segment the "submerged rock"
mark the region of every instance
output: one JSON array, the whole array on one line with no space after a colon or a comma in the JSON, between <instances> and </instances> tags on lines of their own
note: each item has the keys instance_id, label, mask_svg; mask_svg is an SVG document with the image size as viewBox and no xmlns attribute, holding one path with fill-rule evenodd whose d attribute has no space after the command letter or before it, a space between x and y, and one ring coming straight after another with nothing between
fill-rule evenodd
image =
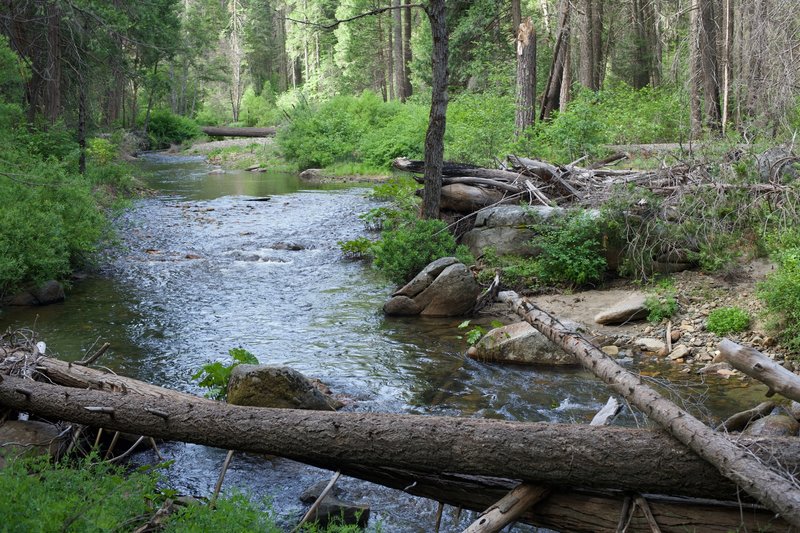
<instances>
[{"instance_id":1,"label":"submerged rock","mask_svg":"<svg viewBox=\"0 0 800 533\"><path fill-rule=\"evenodd\" d=\"M9 299L5 304L15 306L23 306L46 305L63 301L65 298L64 286L56 280L50 280L35 288L22 291Z\"/></svg>"},{"instance_id":2,"label":"submerged rock","mask_svg":"<svg viewBox=\"0 0 800 533\"><path fill-rule=\"evenodd\" d=\"M491 362L500 362L520 364L549 365L575 365L580 364L575 356L564 351L527 322L520 322L492 329L472 348L468 351L468 355L474 359Z\"/></svg>"},{"instance_id":3,"label":"submerged rock","mask_svg":"<svg viewBox=\"0 0 800 533\"><path fill-rule=\"evenodd\" d=\"M310 517L309 522L316 522L324 529L329 523L335 522L346 525L356 525L362 529L367 527L370 516L370 506L363 504L358 504L340 499L341 490L335 485L322 501L315 513ZM306 490L301 494L300 499L303 503L311 505L317 500L328 483L328 480L322 480Z\"/></svg>"},{"instance_id":4,"label":"submerged rock","mask_svg":"<svg viewBox=\"0 0 800 533\"><path fill-rule=\"evenodd\" d=\"M299 372L289 367L281 367L262 365L249 365L243 364L235 367L232 371L227 390L227 402L233 405L278 408L321 410L335 410L343 406L340 402L324 394L308 379Z\"/></svg>"},{"instance_id":5,"label":"submerged rock","mask_svg":"<svg viewBox=\"0 0 800 533\"><path fill-rule=\"evenodd\" d=\"M800 423L792 417L781 414L775 414L759 419L751 423L743 432L743 434L752 436L767 437L797 436L800 429Z\"/></svg>"}]
</instances>

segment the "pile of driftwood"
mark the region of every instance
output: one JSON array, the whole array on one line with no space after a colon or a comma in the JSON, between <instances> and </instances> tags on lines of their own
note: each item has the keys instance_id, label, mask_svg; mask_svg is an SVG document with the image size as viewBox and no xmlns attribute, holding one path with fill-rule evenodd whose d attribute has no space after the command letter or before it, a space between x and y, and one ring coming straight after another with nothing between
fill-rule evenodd
<instances>
[{"instance_id":1,"label":"pile of driftwood","mask_svg":"<svg viewBox=\"0 0 800 533\"><path fill-rule=\"evenodd\" d=\"M501 295L525 319L571 353L615 391L666 431L642 429L352 412L318 412L233 406L166 389L74 363L67 363L43 356L32 342L5 345L0 352L0 402L9 417L21 412L82 425L87 432L104 430L207 445L232 450L275 455L332 470L467 509L486 511L467 531L497 531L514 520L559 530L582 531L677 531L781 530L800 525L800 489L794 473L800 469L800 438L733 438L725 432L713 430L665 399L578 334L563 327L558 320L510 292ZM759 357L755 351L728 344L723 347L731 363L767 382L773 390L800 400L797 377Z\"/></svg>"},{"instance_id":2,"label":"pile of driftwood","mask_svg":"<svg viewBox=\"0 0 800 533\"><path fill-rule=\"evenodd\" d=\"M790 188L775 181L745 185L726 183L711 176L706 165L682 163L653 170L613 169L609 167L629 158L629 154L621 152L586 166L579 166L583 159L564 165L555 165L544 161L509 155L504 163L495 169L456 163L445 163L443 169L441 206L443 210L466 214L494 205L526 202L532 205L597 207L609 199L617 187L624 186L635 186L644 188L659 196L673 199L664 204L675 204L680 195L701 188L723 191L743 189L760 194L784 193ZM423 172L423 162L399 157L393 161L394 168L419 175ZM423 183L422 177L416 176L416 181Z\"/></svg>"}]
</instances>

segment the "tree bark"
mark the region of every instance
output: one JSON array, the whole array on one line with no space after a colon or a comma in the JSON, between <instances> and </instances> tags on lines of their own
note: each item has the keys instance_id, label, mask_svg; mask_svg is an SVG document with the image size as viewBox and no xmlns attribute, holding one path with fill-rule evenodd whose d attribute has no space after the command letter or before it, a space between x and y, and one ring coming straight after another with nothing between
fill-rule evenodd
<instances>
[{"instance_id":1,"label":"tree bark","mask_svg":"<svg viewBox=\"0 0 800 533\"><path fill-rule=\"evenodd\" d=\"M448 38L445 11L445 0L431 0L426 8L432 31L433 46L431 55L433 76L432 87L432 98L428 129L426 133L424 158L425 162L424 176L425 182L422 211L422 217L430 219L439 217L442 181L442 170L444 151L444 137L446 126L446 113L448 101L447 87L448 81Z\"/></svg>"},{"instance_id":2,"label":"tree bark","mask_svg":"<svg viewBox=\"0 0 800 533\"><path fill-rule=\"evenodd\" d=\"M184 401L172 398L145 397L139 394L76 389L5 376L0 384L0 404L41 416L143 435L256 453L271 454L346 473L360 468L408 471L435 476L488 476L546 485L607 489L736 500L737 487L704 461L663 433L645 430L608 427L371 413L344 413L241 407L199 399ZM739 453L776 461L791 470L800 467L800 443L795 439L740 439ZM654 475L654 465L658 465L658 475Z\"/></svg>"},{"instance_id":3,"label":"tree bark","mask_svg":"<svg viewBox=\"0 0 800 533\"><path fill-rule=\"evenodd\" d=\"M517 53L516 96L515 135L518 137L528 128L534 125L536 109L536 31L529 16L523 23L519 24L516 35Z\"/></svg>"},{"instance_id":4,"label":"tree bark","mask_svg":"<svg viewBox=\"0 0 800 533\"><path fill-rule=\"evenodd\" d=\"M559 108L562 81L566 60L567 51L569 46L569 26L570 4L569 0L562 0L560 6L560 11L558 33L554 53L542 103L541 111L539 116L540 120L548 120L552 112Z\"/></svg>"},{"instance_id":5,"label":"tree bark","mask_svg":"<svg viewBox=\"0 0 800 533\"><path fill-rule=\"evenodd\" d=\"M523 300L515 293L501 293L502 299L512 305L515 311L554 342L577 357L581 364L609 385L611 389L624 397L681 442L718 469L720 473L737 484L746 492L796 526L800 526L800 490L791 470L772 468L760 460L746 453L735 443L705 425L688 413L662 397L652 388L643 384L639 378L630 373L579 334L567 329L556 319L535 306Z\"/></svg>"},{"instance_id":6,"label":"tree bark","mask_svg":"<svg viewBox=\"0 0 800 533\"><path fill-rule=\"evenodd\" d=\"M214 137L267 137L274 136L276 132L275 127L243 127L239 128L235 127L215 127L208 126L200 128L206 135Z\"/></svg>"},{"instance_id":7,"label":"tree bark","mask_svg":"<svg viewBox=\"0 0 800 533\"><path fill-rule=\"evenodd\" d=\"M719 75L719 66L717 44L717 24L714 0L699 0L699 42L700 60L702 76L703 96L706 123L711 130L720 130L721 124L720 90Z\"/></svg>"},{"instance_id":8,"label":"tree bark","mask_svg":"<svg viewBox=\"0 0 800 533\"><path fill-rule=\"evenodd\" d=\"M411 45L412 31L413 13L410 6L413 0L405 0L404 5L406 6L403 10L403 63L405 87L405 93L407 98L411 97L413 92L411 81L411 74L412 50Z\"/></svg>"},{"instance_id":9,"label":"tree bark","mask_svg":"<svg viewBox=\"0 0 800 533\"><path fill-rule=\"evenodd\" d=\"M463 531L463 533L496 533L510 523L515 521L529 508L547 496L549 489L524 483L516 487L500 500L488 508L479 518Z\"/></svg>"},{"instance_id":10,"label":"tree bark","mask_svg":"<svg viewBox=\"0 0 800 533\"><path fill-rule=\"evenodd\" d=\"M691 0L690 15L690 34L689 53L690 73L689 77L690 113L691 132L693 138L698 138L702 132L702 117L701 98L700 94L701 90L702 69L700 47L700 33L701 29L699 12L700 8L700 0Z\"/></svg>"},{"instance_id":11,"label":"tree bark","mask_svg":"<svg viewBox=\"0 0 800 533\"><path fill-rule=\"evenodd\" d=\"M520 0L511 0L511 17L512 35L518 39L519 29L520 24L522 24L521 4Z\"/></svg>"},{"instance_id":12,"label":"tree bark","mask_svg":"<svg viewBox=\"0 0 800 533\"><path fill-rule=\"evenodd\" d=\"M406 90L405 71L403 49L403 38L402 15L400 7L400 0L392 0L392 6L396 8L392 11L393 29L393 60L395 83L397 96L403 103L407 98Z\"/></svg>"},{"instance_id":13,"label":"tree bark","mask_svg":"<svg viewBox=\"0 0 800 533\"><path fill-rule=\"evenodd\" d=\"M720 353L718 359L729 363L735 368L751 377L764 383L769 387L768 397L777 392L786 398L800 402L800 377L776 363L753 348L742 346L728 339L723 339L718 346Z\"/></svg>"},{"instance_id":14,"label":"tree bark","mask_svg":"<svg viewBox=\"0 0 800 533\"><path fill-rule=\"evenodd\" d=\"M47 9L47 58L45 78L45 116L50 124L54 124L60 116L61 104L61 57L60 26L61 14L57 2L48 2Z\"/></svg>"},{"instance_id":15,"label":"tree bark","mask_svg":"<svg viewBox=\"0 0 800 533\"><path fill-rule=\"evenodd\" d=\"M599 90L600 75L602 64L602 0L583 0L583 12L580 18L581 33L580 38L580 60L578 74L578 82L584 87L593 91Z\"/></svg>"}]
</instances>

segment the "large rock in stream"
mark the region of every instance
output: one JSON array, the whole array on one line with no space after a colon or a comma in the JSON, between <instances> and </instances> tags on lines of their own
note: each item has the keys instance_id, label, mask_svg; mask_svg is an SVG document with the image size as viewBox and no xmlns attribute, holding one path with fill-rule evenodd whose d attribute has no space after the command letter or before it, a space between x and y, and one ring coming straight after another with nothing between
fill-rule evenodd
<instances>
[{"instance_id":1,"label":"large rock in stream","mask_svg":"<svg viewBox=\"0 0 800 533\"><path fill-rule=\"evenodd\" d=\"M563 213L563 209L544 206L529 206L503 205L481 211L477 215L474 227L462 237L462 243L467 246L475 257L481 256L486 248L492 248L499 255L535 256L538 252L529 244L536 234L529 226Z\"/></svg>"},{"instance_id":2,"label":"large rock in stream","mask_svg":"<svg viewBox=\"0 0 800 533\"><path fill-rule=\"evenodd\" d=\"M418 315L436 317L459 316L468 313L475 304L481 288L468 268L454 257L445 257L432 262L428 265L406 285L394 293L382 308L387 315L402 316Z\"/></svg>"},{"instance_id":3,"label":"large rock in stream","mask_svg":"<svg viewBox=\"0 0 800 533\"><path fill-rule=\"evenodd\" d=\"M342 407L341 403L329 396L324 394L308 379L299 372L289 367L243 364L235 366L232 371L227 390L227 402L234 405L261 407L318 410L335 410Z\"/></svg>"},{"instance_id":4,"label":"large rock in stream","mask_svg":"<svg viewBox=\"0 0 800 533\"><path fill-rule=\"evenodd\" d=\"M490 362L537 365L578 365L579 363L575 356L564 351L527 322L520 322L492 329L473 347L468 352L469 356L478 360Z\"/></svg>"},{"instance_id":5,"label":"large rock in stream","mask_svg":"<svg viewBox=\"0 0 800 533\"><path fill-rule=\"evenodd\" d=\"M18 293L13 296L4 303L12 306L26 306L47 305L63 301L65 298L64 286L56 280L49 280L38 286Z\"/></svg>"},{"instance_id":6,"label":"large rock in stream","mask_svg":"<svg viewBox=\"0 0 800 533\"><path fill-rule=\"evenodd\" d=\"M370 506L366 504L359 504L347 501L341 499L341 490L335 485L322 501L320 505L310 518L309 522L317 522L320 527L325 528L331 523L336 522L347 525L356 525L363 529L367 527L370 516ZM303 503L311 505L317 500L328 483L328 480L322 480L306 490L301 494L300 499Z\"/></svg>"},{"instance_id":7,"label":"large rock in stream","mask_svg":"<svg viewBox=\"0 0 800 533\"><path fill-rule=\"evenodd\" d=\"M39 421L31 421L9 420L0 426L0 450L0 468L5 467L7 460L20 457L49 454L57 458L62 447L66 445L66 439L59 427L55 425Z\"/></svg>"}]
</instances>

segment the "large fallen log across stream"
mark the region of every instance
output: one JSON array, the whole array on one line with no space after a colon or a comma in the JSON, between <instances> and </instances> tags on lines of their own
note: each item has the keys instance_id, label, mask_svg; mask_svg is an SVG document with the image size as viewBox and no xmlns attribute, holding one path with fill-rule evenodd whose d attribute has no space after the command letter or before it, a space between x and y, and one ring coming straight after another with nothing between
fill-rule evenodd
<instances>
[{"instance_id":1,"label":"large fallen log across stream","mask_svg":"<svg viewBox=\"0 0 800 533\"><path fill-rule=\"evenodd\" d=\"M418 487L407 491L479 510L520 480L556 487L580 487L631 492L711 497L736 501L737 488L705 462L663 433L636 429L370 413L336 413L232 406L224 403L144 396L135 392L83 390L6 376L0 384L0 404L44 417L139 434L250 452L276 455L398 488ZM576 516L587 515L586 531L596 530L597 524L589 519L595 511L581 510L586 498L610 520L620 505L621 495L609 494L575 496L565 489L557 500L546 499L554 516L568 511ZM742 439L743 451L792 469L800 467L800 443L795 439ZM662 503L665 518L671 516L704 523L707 507L671 502ZM722 519L716 522L721 531L738 525L739 511L725 513L717 509ZM769 522L772 513L744 513Z\"/></svg>"},{"instance_id":2,"label":"large fallen log across stream","mask_svg":"<svg viewBox=\"0 0 800 533\"><path fill-rule=\"evenodd\" d=\"M272 127L215 127L205 126L200 129L207 135L213 137L269 137L274 136L276 132L276 128Z\"/></svg>"}]
</instances>

